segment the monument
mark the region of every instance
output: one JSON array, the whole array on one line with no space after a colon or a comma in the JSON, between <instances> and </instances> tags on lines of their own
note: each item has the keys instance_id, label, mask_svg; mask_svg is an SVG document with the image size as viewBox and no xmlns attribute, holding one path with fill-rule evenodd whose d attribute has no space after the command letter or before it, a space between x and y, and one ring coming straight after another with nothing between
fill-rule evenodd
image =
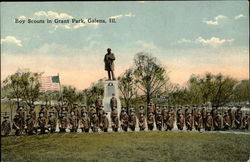
<instances>
[{"instance_id":1,"label":"monument","mask_svg":"<svg viewBox=\"0 0 250 162\"><path fill-rule=\"evenodd\" d=\"M115 57L113 53L111 53L111 49L109 48L108 47L107 52L104 57L105 69L108 73L108 80L105 80L104 83L104 95L103 102L104 110L109 113L108 117L109 116L110 117L110 113L112 109L111 104L113 104L115 103L117 107L118 114L120 113L121 105L119 97L118 82L115 77L114 72L114 63Z\"/></svg>"}]
</instances>

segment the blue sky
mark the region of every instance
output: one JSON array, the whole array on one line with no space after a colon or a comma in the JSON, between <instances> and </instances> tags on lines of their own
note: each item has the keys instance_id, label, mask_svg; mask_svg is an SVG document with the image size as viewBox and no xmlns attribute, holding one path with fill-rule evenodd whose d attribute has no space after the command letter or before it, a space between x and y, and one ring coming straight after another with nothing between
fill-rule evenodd
<instances>
[{"instance_id":1,"label":"blue sky","mask_svg":"<svg viewBox=\"0 0 250 162\"><path fill-rule=\"evenodd\" d=\"M50 2L36 3L29 2L23 3L1 3L1 58L2 79L14 72L19 68L28 68L32 71L43 71L47 75L53 75L60 73L63 84L76 86L79 89L87 88L91 83L106 76L103 63L103 57L108 47L110 47L117 57L116 64L116 75L119 75L133 64L133 58L135 54L142 51L151 53L159 59L162 64L168 68L171 81L175 83L184 84L192 73L202 74L207 71L214 73L221 72L239 79L243 79L248 77L249 25L249 3L246 1L229 1L197 2L199 1L177 2L172 1L170 2L66 2L54 3ZM26 23L22 24L14 23L15 18L25 20L30 19L69 19L73 18L78 19L95 18L108 20L109 17L116 17L116 24L66 24L30 24Z\"/></svg>"}]
</instances>

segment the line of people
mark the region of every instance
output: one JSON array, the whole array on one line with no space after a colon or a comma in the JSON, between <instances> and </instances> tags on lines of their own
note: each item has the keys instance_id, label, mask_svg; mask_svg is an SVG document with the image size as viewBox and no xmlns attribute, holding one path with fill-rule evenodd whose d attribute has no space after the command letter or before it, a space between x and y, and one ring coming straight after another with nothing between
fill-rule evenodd
<instances>
[{"instance_id":1,"label":"line of people","mask_svg":"<svg viewBox=\"0 0 250 162\"><path fill-rule=\"evenodd\" d=\"M60 132L64 132L68 129L72 132L77 132L79 128L84 132L96 132L100 131L107 132L111 125L112 131L117 132L119 128L125 132L129 130L134 131L137 126L137 122L140 131L144 131L146 127L150 130L153 130L155 126L158 131L164 130L168 131L173 129L175 123L179 130L185 129L191 131L194 129L200 131L204 128L206 131L217 130L240 129L248 129L249 125L249 119L247 115L244 116L240 107L234 112L230 109L222 114L220 110L214 108L210 111L208 111L204 104L202 109L200 109L196 106L191 107L187 105L184 107L178 106L178 108L172 106L168 107L168 106L159 107L150 102L145 109L145 106L140 106L138 110L132 109L122 108L119 114L117 110L117 106L113 106L109 117L103 106L98 106L92 105L88 110L86 106L79 106L76 104L69 110L65 104L60 110L53 106L51 107L49 113L46 107L42 104L38 117L33 105L28 112L24 112L24 107L20 106L13 120L12 127L7 115L4 117L4 121L2 123L2 134L6 136L10 135L11 129L15 129L15 135L21 135L26 134L31 135L39 133L44 134L47 132L54 133L58 127Z\"/></svg>"}]
</instances>

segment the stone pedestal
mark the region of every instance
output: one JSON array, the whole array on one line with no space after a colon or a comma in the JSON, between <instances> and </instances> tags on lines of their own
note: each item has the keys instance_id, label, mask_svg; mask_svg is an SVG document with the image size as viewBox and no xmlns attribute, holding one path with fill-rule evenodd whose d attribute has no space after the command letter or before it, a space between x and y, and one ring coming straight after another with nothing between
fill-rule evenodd
<instances>
[{"instance_id":1,"label":"stone pedestal","mask_svg":"<svg viewBox=\"0 0 250 162\"><path fill-rule=\"evenodd\" d=\"M111 110L110 103L111 98L113 97L112 94L114 94L114 96L117 100L117 110L119 115L121 108L121 103L119 97L118 81L114 80L107 80L105 81L104 82L104 98L103 100L104 110L110 114Z\"/></svg>"}]
</instances>

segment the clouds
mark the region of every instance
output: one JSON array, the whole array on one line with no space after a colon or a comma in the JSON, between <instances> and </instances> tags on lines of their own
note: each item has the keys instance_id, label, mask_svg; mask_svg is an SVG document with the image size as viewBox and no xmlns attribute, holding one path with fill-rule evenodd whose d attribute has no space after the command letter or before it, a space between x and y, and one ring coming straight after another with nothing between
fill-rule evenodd
<instances>
[{"instance_id":1,"label":"clouds","mask_svg":"<svg viewBox=\"0 0 250 162\"><path fill-rule=\"evenodd\" d=\"M63 19L70 19L74 17L66 13L59 13L52 11L44 12L46 11L38 11L40 12L35 12L34 15L36 16L40 16L38 17L43 16L52 18Z\"/></svg>"},{"instance_id":2,"label":"clouds","mask_svg":"<svg viewBox=\"0 0 250 162\"><path fill-rule=\"evenodd\" d=\"M217 25L223 20L227 18L227 17L223 15L219 15L213 18L215 19L212 20L203 20L203 23L211 25Z\"/></svg>"},{"instance_id":3,"label":"clouds","mask_svg":"<svg viewBox=\"0 0 250 162\"><path fill-rule=\"evenodd\" d=\"M22 41L17 39L16 37L12 36L6 36L5 38L1 39L1 44L6 43L11 43L16 45L20 47L24 46L22 45Z\"/></svg>"},{"instance_id":4,"label":"clouds","mask_svg":"<svg viewBox=\"0 0 250 162\"><path fill-rule=\"evenodd\" d=\"M229 18L223 15L219 15L215 17L214 16L213 20L208 20L204 19L203 22L204 23L210 25L219 25L225 20ZM245 15L241 14L237 15L233 18L236 20L246 17Z\"/></svg>"},{"instance_id":5,"label":"clouds","mask_svg":"<svg viewBox=\"0 0 250 162\"><path fill-rule=\"evenodd\" d=\"M143 49L157 49L157 46L152 42L148 42L140 40L137 40L135 43L136 45Z\"/></svg>"},{"instance_id":6,"label":"clouds","mask_svg":"<svg viewBox=\"0 0 250 162\"><path fill-rule=\"evenodd\" d=\"M238 15L234 17L236 20L242 18L247 17L245 15L241 14Z\"/></svg>"},{"instance_id":7,"label":"clouds","mask_svg":"<svg viewBox=\"0 0 250 162\"><path fill-rule=\"evenodd\" d=\"M194 40L190 40L183 38L180 40L176 42L180 44L185 43L190 43L201 44L205 46L216 47L220 46L224 44L229 43L229 44L233 42L234 41L233 37L232 39L223 39L218 37L214 37L216 36L209 38L211 39L205 39L200 36L201 37L199 37Z\"/></svg>"},{"instance_id":8,"label":"clouds","mask_svg":"<svg viewBox=\"0 0 250 162\"><path fill-rule=\"evenodd\" d=\"M113 16L108 17L111 18L119 19L123 17L134 17L135 15L131 13L127 13L129 14L121 14Z\"/></svg>"},{"instance_id":9,"label":"clouds","mask_svg":"<svg viewBox=\"0 0 250 162\"><path fill-rule=\"evenodd\" d=\"M216 37L212 37L209 39L205 39L201 37L199 37L194 41L200 43L202 43L200 44L216 47L226 43L230 43L234 41L234 39L223 39Z\"/></svg>"}]
</instances>

